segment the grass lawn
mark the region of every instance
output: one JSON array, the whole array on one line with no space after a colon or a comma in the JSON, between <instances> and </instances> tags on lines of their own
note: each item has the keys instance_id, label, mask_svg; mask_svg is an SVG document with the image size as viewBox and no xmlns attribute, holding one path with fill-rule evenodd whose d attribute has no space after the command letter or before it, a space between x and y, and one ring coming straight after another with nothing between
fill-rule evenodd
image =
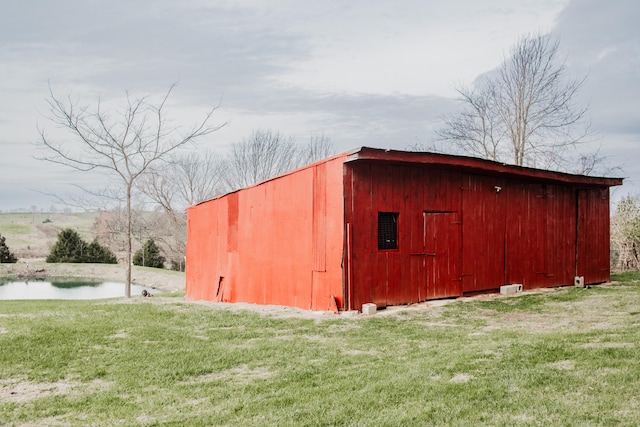
<instances>
[{"instance_id":1,"label":"grass lawn","mask_svg":"<svg viewBox=\"0 0 640 427\"><path fill-rule=\"evenodd\" d=\"M0 425L107 425L236 425L240 426L337 425L423 426L428 425L492 426L533 425L638 425L640 418L640 273L615 276L618 283L586 289L565 288L506 298L462 299L443 306L400 309L366 317L322 316L291 317L184 302L181 297L106 301L4 301L0 303Z\"/></svg>"}]
</instances>

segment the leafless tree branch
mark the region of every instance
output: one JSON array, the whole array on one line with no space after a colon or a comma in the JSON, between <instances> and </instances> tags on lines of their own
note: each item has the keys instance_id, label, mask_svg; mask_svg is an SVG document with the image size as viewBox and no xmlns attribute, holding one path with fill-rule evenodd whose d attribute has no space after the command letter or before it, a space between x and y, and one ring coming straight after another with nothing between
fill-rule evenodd
<instances>
[{"instance_id":1,"label":"leafless tree branch","mask_svg":"<svg viewBox=\"0 0 640 427\"><path fill-rule=\"evenodd\" d=\"M132 248L131 243L133 216L132 198L135 185L138 179L157 163L163 160L173 152L219 129L224 125L213 126L208 123L219 106L214 107L205 114L203 119L186 132L181 133L179 127L170 127L166 112L167 102L177 84L173 82L158 102L154 103L151 96L144 96L133 100L127 92L124 107L111 113L102 109L101 100L97 101L94 107L83 105L69 94L66 98L58 97L50 86L48 100L49 110L48 119L55 125L65 130L70 137L61 142L50 136L43 128L38 128L40 136L39 142L46 154L39 159L82 171L99 170L117 179L120 186L120 198L126 203L127 247L125 296L130 298Z\"/></svg>"},{"instance_id":2,"label":"leafless tree branch","mask_svg":"<svg viewBox=\"0 0 640 427\"><path fill-rule=\"evenodd\" d=\"M579 107L575 103L576 95L584 84L585 78L572 79L567 77L565 65L559 58L559 41L551 36L536 34L521 38L513 47L496 71L478 80L473 88L458 87L459 99L464 108L460 113L444 118L444 125L438 132L440 139L451 142L463 152L482 158L550 169L573 170L575 164L581 162L578 147L587 142L593 131L587 116L588 106ZM584 165L582 171L591 171L595 168ZM590 156L590 161L598 161L598 156Z\"/></svg>"}]
</instances>

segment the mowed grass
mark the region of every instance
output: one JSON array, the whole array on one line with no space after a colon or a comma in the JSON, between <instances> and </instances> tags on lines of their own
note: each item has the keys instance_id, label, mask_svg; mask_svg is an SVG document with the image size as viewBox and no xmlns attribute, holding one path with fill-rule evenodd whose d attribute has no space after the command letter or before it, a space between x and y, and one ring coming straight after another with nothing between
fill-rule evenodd
<instances>
[{"instance_id":1,"label":"mowed grass","mask_svg":"<svg viewBox=\"0 0 640 427\"><path fill-rule=\"evenodd\" d=\"M385 426L470 425L510 426L515 425L638 425L640 411L640 274L616 276L617 283L585 289L566 288L506 298L461 299L446 305L381 311L376 315L352 317L319 315L293 316L291 309L269 314L187 302L175 297L108 301L3 301L0 305L0 425L187 425L290 426L381 425Z\"/></svg>"}]
</instances>

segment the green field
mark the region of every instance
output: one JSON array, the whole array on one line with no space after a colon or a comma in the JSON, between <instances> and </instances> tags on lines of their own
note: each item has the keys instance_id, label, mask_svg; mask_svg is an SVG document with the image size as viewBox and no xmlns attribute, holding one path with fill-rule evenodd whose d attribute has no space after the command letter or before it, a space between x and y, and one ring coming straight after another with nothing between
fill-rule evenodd
<instances>
[{"instance_id":1,"label":"green field","mask_svg":"<svg viewBox=\"0 0 640 427\"><path fill-rule=\"evenodd\" d=\"M99 213L95 212L85 212L81 213L0 213L0 234L6 238L6 243L14 254L19 258L35 258L46 257L51 247L56 240L58 232L65 228L71 228L75 230L87 241L93 240L92 227Z\"/></svg>"},{"instance_id":2,"label":"green field","mask_svg":"<svg viewBox=\"0 0 640 427\"><path fill-rule=\"evenodd\" d=\"M279 426L357 425L422 426L426 425L495 426L530 425L638 425L640 415L640 273L615 276L621 282L584 289L566 288L506 298L486 297L458 300L447 305L379 311L375 316L300 315L285 309L267 314L211 304L186 303L181 297L106 301L4 301L0 306L0 421L1 425L176 425L250 425Z\"/></svg>"}]
</instances>

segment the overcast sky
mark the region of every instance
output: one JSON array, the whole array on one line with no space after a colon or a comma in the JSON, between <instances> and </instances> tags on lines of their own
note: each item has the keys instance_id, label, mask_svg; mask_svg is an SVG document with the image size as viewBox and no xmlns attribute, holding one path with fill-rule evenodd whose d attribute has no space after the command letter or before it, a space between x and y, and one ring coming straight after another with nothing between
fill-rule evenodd
<instances>
[{"instance_id":1,"label":"overcast sky","mask_svg":"<svg viewBox=\"0 0 640 427\"><path fill-rule=\"evenodd\" d=\"M589 75L580 99L589 104L592 121L600 135L601 153L623 169L613 174L629 178L613 197L640 192L640 3L636 0L459 0L437 1L409 0L380 1L372 0L217 0L27 0L3 2L0 20L0 210L49 206L55 201L36 190L65 193L71 184L89 179L36 159L37 126L51 127L44 116L49 83L58 94L74 93L88 103L100 99L108 105L122 99L126 90L133 94L162 93L172 82L180 81L172 99L170 114L188 128L212 106L222 102L213 122L229 124L201 141L200 146L225 152L229 145L249 135L253 129L270 129L304 140L312 134L325 133L341 152L360 146L401 149L417 142L426 144L434 138L433 130L440 126L440 116L456 109L454 85L472 83L476 77L497 67L512 44L526 33L542 32L558 34L570 75Z\"/></svg>"}]
</instances>

